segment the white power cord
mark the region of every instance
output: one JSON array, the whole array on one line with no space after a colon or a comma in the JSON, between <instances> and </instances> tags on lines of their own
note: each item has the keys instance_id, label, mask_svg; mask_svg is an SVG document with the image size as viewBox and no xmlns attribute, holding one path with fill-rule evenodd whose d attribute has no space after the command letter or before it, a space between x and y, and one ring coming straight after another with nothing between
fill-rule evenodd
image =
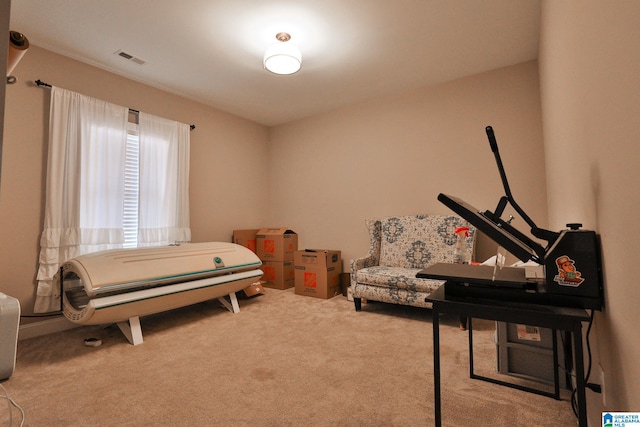
<instances>
[{"instance_id":1,"label":"white power cord","mask_svg":"<svg viewBox=\"0 0 640 427\"><path fill-rule=\"evenodd\" d=\"M8 427L12 427L13 423L12 410L13 410L12 406L18 409L21 414L21 420L19 426L21 427L24 425L25 415L24 411L8 394L4 386L1 383L0 386L4 394L0 396L0 398L7 400L8 407L9 421Z\"/></svg>"}]
</instances>

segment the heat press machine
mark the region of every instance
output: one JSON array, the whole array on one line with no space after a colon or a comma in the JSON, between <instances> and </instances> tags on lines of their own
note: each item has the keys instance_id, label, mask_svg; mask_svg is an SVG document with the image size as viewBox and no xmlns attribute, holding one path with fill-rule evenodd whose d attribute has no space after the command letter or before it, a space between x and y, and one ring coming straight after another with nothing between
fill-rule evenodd
<instances>
[{"instance_id":1,"label":"heat press machine","mask_svg":"<svg viewBox=\"0 0 640 427\"><path fill-rule=\"evenodd\" d=\"M488 125L485 130L498 167L505 193L500 199L494 211L482 211L458 198L441 193L437 196L439 201L475 226L495 242L523 262L523 267L478 266L466 264L436 264L421 271L416 277L445 280L445 294L451 296L468 296L567 307L601 310L603 305L602 267L599 237L595 231L584 230L579 222L567 224L567 229L556 232L539 228L513 198L500 156L493 128ZM531 237L511 225L511 218L507 220L501 218L508 203L530 227Z\"/></svg>"}]
</instances>

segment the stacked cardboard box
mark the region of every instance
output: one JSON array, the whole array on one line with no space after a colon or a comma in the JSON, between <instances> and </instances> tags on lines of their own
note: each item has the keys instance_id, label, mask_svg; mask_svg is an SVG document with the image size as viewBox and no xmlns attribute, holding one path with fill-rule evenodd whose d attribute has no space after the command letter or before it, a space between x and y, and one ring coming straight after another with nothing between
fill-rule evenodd
<instances>
[{"instance_id":1,"label":"stacked cardboard box","mask_svg":"<svg viewBox=\"0 0 640 427\"><path fill-rule=\"evenodd\" d=\"M248 248L255 253L256 251L256 236L259 229L245 229L241 230L233 230L233 238L232 242Z\"/></svg>"},{"instance_id":2,"label":"stacked cardboard box","mask_svg":"<svg viewBox=\"0 0 640 427\"><path fill-rule=\"evenodd\" d=\"M295 281L295 294L327 299L332 297L341 293L341 283L340 278L342 271L341 251L334 250L312 249L308 249L303 251L296 251L294 255Z\"/></svg>"},{"instance_id":3,"label":"stacked cardboard box","mask_svg":"<svg viewBox=\"0 0 640 427\"><path fill-rule=\"evenodd\" d=\"M243 229L241 230L233 230L232 241L234 243L246 247L256 253L256 236L259 229ZM246 297L255 296L264 292L264 280L259 280L243 290Z\"/></svg>"},{"instance_id":4,"label":"stacked cardboard box","mask_svg":"<svg viewBox=\"0 0 640 427\"><path fill-rule=\"evenodd\" d=\"M294 253L298 248L298 235L293 231L285 227L280 228L263 228L258 231L256 235L256 252L258 256L263 262L263 270L264 274L263 279L266 282L264 286L277 289L286 289L294 287L294 272L293 257Z\"/></svg>"}]
</instances>

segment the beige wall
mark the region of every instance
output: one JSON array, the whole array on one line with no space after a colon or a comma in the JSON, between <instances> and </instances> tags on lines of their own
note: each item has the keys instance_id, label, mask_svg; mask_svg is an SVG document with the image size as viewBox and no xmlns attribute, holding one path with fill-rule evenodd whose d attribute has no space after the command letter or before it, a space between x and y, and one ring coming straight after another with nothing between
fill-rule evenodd
<instances>
[{"instance_id":1,"label":"beige wall","mask_svg":"<svg viewBox=\"0 0 640 427\"><path fill-rule=\"evenodd\" d=\"M629 0L612 3L595 0L580 2L579 7L573 2L547 1L543 3L540 59L540 73L547 172L550 222L555 229L567 222L583 222L586 227L597 230L601 234L605 281L605 308L602 313L596 313L591 339L593 361L592 381L600 384L599 367L605 372L605 406L601 395L588 392L588 411L591 425L601 425L600 412L605 411L637 411L640 406L640 365L637 358L640 353L640 337L637 326L640 322L640 287L633 273L640 249L640 193L637 186L640 181L640 128L637 121L640 116L640 49L640 2Z\"/></svg>"},{"instance_id":2,"label":"beige wall","mask_svg":"<svg viewBox=\"0 0 640 427\"><path fill-rule=\"evenodd\" d=\"M191 168L190 189L192 241L230 241L233 228L258 228L267 215L255 206L265 206L267 202L267 189L266 182L268 129L263 126L78 62L32 45L13 73L20 81L7 87L4 138L0 195L0 291L18 298L25 314L32 313L40 235L44 212L44 179L46 167L49 89L39 88L33 83L37 78L54 85L149 113L190 124L195 124L196 128L191 134Z\"/></svg>"},{"instance_id":3,"label":"beige wall","mask_svg":"<svg viewBox=\"0 0 640 427\"><path fill-rule=\"evenodd\" d=\"M34 86L36 79L153 114L197 125L192 133L191 178L191 222L194 241L228 240L233 229L286 224L300 234L300 247L340 248L347 268L349 258L366 254L368 240L363 219L376 216L450 211L436 200L439 191L456 195L483 209L493 209L503 191L484 131L486 124L494 126L516 199L543 226L547 223L537 66L534 61L433 87L368 102L272 129L267 128L214 109L98 69L34 46L15 69L19 82L8 89L5 144L0 197L0 226L5 244L0 249L0 290L20 299L24 313L30 313L33 304L39 240L43 213L49 90ZM495 245L485 239L481 244L479 259L492 254Z\"/></svg>"},{"instance_id":4,"label":"beige wall","mask_svg":"<svg viewBox=\"0 0 640 427\"><path fill-rule=\"evenodd\" d=\"M493 71L448 83L356 105L272 129L269 147L269 220L273 226L288 226L298 232L301 248L342 249L345 269L349 259L367 254L369 239L363 220L374 217L423 213L452 213L436 199L440 192L457 196L480 209L494 209L503 191L497 168L485 134L485 126L493 125L515 199L540 226L545 227L547 222L545 176L537 66L535 61ZM477 257L485 259L496 249L486 241ZM518 219L513 223L522 226L524 222Z\"/></svg>"},{"instance_id":5,"label":"beige wall","mask_svg":"<svg viewBox=\"0 0 640 427\"><path fill-rule=\"evenodd\" d=\"M0 0L0 33L5 34L9 33L10 0ZM6 87L6 80L0 83L0 173L2 168L2 147L4 123L4 113L5 107L4 103ZM0 45L0 75L6 75L8 58L8 51L9 47L7 42Z\"/></svg>"}]
</instances>

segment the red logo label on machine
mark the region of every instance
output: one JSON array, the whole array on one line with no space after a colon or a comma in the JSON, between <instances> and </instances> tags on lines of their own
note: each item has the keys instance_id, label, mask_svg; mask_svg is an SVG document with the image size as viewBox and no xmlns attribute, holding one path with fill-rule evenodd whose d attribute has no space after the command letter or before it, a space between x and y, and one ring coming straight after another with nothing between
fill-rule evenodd
<instances>
[{"instance_id":1,"label":"red logo label on machine","mask_svg":"<svg viewBox=\"0 0 640 427\"><path fill-rule=\"evenodd\" d=\"M556 263L558 270L558 275L554 276L554 281L563 286L577 287L586 280L581 277L581 273L575 268L575 261L565 255L556 258Z\"/></svg>"}]
</instances>

